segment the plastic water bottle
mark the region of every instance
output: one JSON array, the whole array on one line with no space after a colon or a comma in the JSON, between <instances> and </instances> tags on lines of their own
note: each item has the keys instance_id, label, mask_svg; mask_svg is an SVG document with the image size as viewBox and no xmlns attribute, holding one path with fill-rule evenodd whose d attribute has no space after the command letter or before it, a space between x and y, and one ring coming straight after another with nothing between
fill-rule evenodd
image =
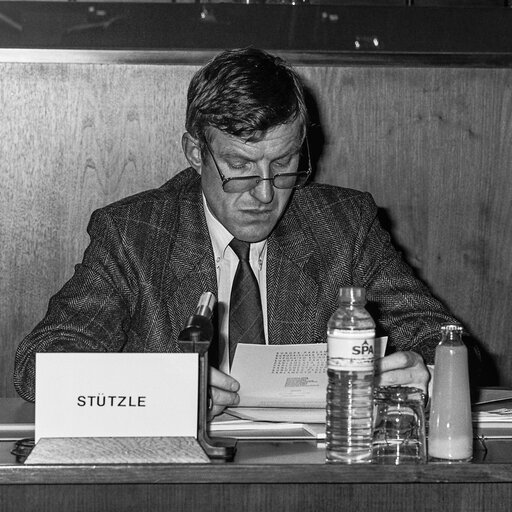
<instances>
[{"instance_id":1,"label":"plastic water bottle","mask_svg":"<svg viewBox=\"0 0 512 512\"><path fill-rule=\"evenodd\" d=\"M473 451L473 435L467 349L462 340L462 326L455 324L446 324L441 327L442 336L441 341L436 349L432 398L430 412L428 443L429 460L433 461L454 462L465 462L472 459Z\"/></svg>"},{"instance_id":2,"label":"plastic water bottle","mask_svg":"<svg viewBox=\"0 0 512 512\"><path fill-rule=\"evenodd\" d=\"M326 461L334 463L370 463L372 454L374 354L375 323L365 308L366 300L364 288L354 287L340 288L339 297L339 306L328 322L327 329L328 364L327 410L326 425Z\"/></svg>"}]
</instances>

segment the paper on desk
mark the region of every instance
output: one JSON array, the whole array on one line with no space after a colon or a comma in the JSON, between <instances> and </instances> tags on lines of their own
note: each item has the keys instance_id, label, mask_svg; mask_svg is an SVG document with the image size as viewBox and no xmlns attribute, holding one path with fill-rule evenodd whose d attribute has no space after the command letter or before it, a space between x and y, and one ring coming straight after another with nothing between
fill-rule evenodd
<instances>
[{"instance_id":1,"label":"paper on desk","mask_svg":"<svg viewBox=\"0 0 512 512\"><path fill-rule=\"evenodd\" d=\"M213 419L208 426L210 433L217 433L236 430L268 430L270 426L273 430L280 429L285 430L295 428L303 425L298 425L295 423L273 423L270 425L265 421L255 421L237 418L227 414L224 414L219 417Z\"/></svg>"},{"instance_id":2,"label":"paper on desk","mask_svg":"<svg viewBox=\"0 0 512 512\"><path fill-rule=\"evenodd\" d=\"M235 418L227 413L217 417L209 424L209 432L212 436L221 437L228 437L238 439L264 440L281 439L307 440L320 438L311 426L300 423L286 422L277 422L255 421Z\"/></svg>"},{"instance_id":3,"label":"paper on desk","mask_svg":"<svg viewBox=\"0 0 512 512\"><path fill-rule=\"evenodd\" d=\"M490 439L494 438L499 439L507 439L512 437L512 409L503 407L488 411L481 411L473 412L473 418L472 416L474 434L478 437L484 437Z\"/></svg>"},{"instance_id":4,"label":"paper on desk","mask_svg":"<svg viewBox=\"0 0 512 512\"><path fill-rule=\"evenodd\" d=\"M475 435L491 439L512 438L512 390L509 388L478 388L478 399L472 405L472 414L473 426Z\"/></svg>"},{"instance_id":5,"label":"paper on desk","mask_svg":"<svg viewBox=\"0 0 512 512\"><path fill-rule=\"evenodd\" d=\"M512 427L512 409L508 408L499 408L492 411L473 412L472 415L473 422L484 423L493 423L493 426L497 426L502 425L508 428Z\"/></svg>"},{"instance_id":6,"label":"paper on desk","mask_svg":"<svg viewBox=\"0 0 512 512\"><path fill-rule=\"evenodd\" d=\"M486 427L500 428L512 428L512 390L505 388L478 388L478 399L472 404L473 420L473 424L485 424Z\"/></svg>"},{"instance_id":7,"label":"paper on desk","mask_svg":"<svg viewBox=\"0 0 512 512\"><path fill-rule=\"evenodd\" d=\"M238 407L229 409L231 414L248 419L270 421L288 421L308 423L325 422L325 413L317 410L325 410L326 402L327 370L326 365L327 343L321 344L271 345L239 344L234 359L231 374L240 384L240 402ZM387 337L376 339L376 355L381 358L385 352Z\"/></svg>"},{"instance_id":8,"label":"paper on desk","mask_svg":"<svg viewBox=\"0 0 512 512\"><path fill-rule=\"evenodd\" d=\"M512 400L512 389L503 387L482 387L478 389L478 396L476 400L473 404L473 406L478 406L486 404L490 404L496 402L508 400Z\"/></svg>"},{"instance_id":9,"label":"paper on desk","mask_svg":"<svg viewBox=\"0 0 512 512\"><path fill-rule=\"evenodd\" d=\"M253 408L247 407L239 407L229 409L229 413L241 419L249 420L253 421L270 423L275 422L295 423L308 424L324 424L326 418L325 405L324 407L306 408L293 408L287 407L283 408L273 407L257 407Z\"/></svg>"}]
</instances>

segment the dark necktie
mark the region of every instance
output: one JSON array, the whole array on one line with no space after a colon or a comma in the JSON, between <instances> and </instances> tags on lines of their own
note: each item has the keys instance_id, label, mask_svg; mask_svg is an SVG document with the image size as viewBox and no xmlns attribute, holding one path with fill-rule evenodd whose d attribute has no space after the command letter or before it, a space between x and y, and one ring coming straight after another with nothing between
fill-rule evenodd
<instances>
[{"instance_id":1,"label":"dark necktie","mask_svg":"<svg viewBox=\"0 0 512 512\"><path fill-rule=\"evenodd\" d=\"M250 266L249 258L250 244L233 238L230 245L240 260L233 280L229 309L229 338L230 366L238 343L265 343L262 308L259 287L255 276Z\"/></svg>"}]
</instances>

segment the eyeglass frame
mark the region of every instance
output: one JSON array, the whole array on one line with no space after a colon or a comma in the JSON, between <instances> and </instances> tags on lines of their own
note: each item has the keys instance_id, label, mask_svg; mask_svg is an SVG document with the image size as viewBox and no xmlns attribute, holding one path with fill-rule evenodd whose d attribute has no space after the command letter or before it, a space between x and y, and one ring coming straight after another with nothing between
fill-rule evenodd
<instances>
[{"instance_id":1,"label":"eyeglass frame","mask_svg":"<svg viewBox=\"0 0 512 512\"><path fill-rule=\"evenodd\" d=\"M205 137L204 143L214 163L216 169L222 182L222 188L225 193L239 193L251 190L255 188L263 181L270 181L273 187L282 190L299 189L304 187L312 173L311 157L310 152L308 139L305 135L303 145L305 141L307 155L308 169L305 171L293 173L279 173L269 178L265 178L258 175L226 177L221 171L211 148ZM229 192L225 190L225 185L233 180L237 180L248 181L256 178L257 180L254 186L244 191L236 192L238 191ZM303 183L299 185L295 185L291 187L276 187L274 180L281 176L291 176L292 174L298 178L300 176L307 175Z\"/></svg>"}]
</instances>

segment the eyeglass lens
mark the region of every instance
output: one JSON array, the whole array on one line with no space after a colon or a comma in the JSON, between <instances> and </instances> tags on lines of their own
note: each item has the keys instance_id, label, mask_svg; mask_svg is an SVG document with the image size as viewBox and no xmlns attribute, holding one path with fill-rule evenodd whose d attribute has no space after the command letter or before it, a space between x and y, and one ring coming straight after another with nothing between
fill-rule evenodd
<instances>
[{"instance_id":1,"label":"eyeglass lens","mask_svg":"<svg viewBox=\"0 0 512 512\"><path fill-rule=\"evenodd\" d=\"M241 192L249 190L256 187L261 181L270 181L276 189L287 189L301 186L306 182L308 175L307 173L290 173L286 174L277 175L269 179L263 179L259 176L243 177L234 177L224 182L223 187L226 192Z\"/></svg>"}]
</instances>

